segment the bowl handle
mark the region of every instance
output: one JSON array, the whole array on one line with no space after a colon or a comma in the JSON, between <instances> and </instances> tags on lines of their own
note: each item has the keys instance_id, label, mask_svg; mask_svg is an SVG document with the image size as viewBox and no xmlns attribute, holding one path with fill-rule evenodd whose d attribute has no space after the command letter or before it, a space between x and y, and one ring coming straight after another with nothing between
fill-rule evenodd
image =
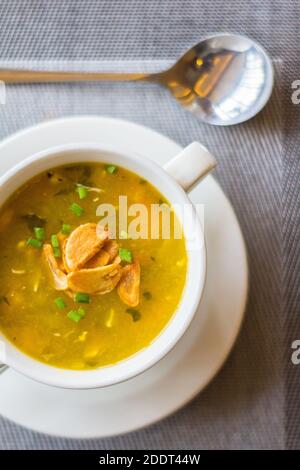
<instances>
[{"instance_id":1,"label":"bowl handle","mask_svg":"<svg viewBox=\"0 0 300 470\"><path fill-rule=\"evenodd\" d=\"M216 161L213 155L202 145L198 142L193 142L184 149L176 156L166 164L164 166L165 171L179 183L185 191L190 191L196 183L208 175L216 166Z\"/></svg>"}]
</instances>

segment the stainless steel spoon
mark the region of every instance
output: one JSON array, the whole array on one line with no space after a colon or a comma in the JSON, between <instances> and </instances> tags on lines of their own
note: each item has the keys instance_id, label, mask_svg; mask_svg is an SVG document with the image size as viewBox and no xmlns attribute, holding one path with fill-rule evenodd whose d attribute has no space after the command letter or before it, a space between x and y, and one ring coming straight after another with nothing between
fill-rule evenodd
<instances>
[{"instance_id":1,"label":"stainless steel spoon","mask_svg":"<svg viewBox=\"0 0 300 470\"><path fill-rule=\"evenodd\" d=\"M135 81L140 80L154 82L167 87L180 104L193 113L203 121L215 125L232 125L248 120L259 112L264 106L270 97L273 86L273 69L271 61L264 49L251 39L233 34L220 34L207 38L189 50L169 69L162 72L149 74L137 73L117 73L61 72L14 70L0 70L0 79L6 83L47 82L105 81Z\"/></svg>"}]
</instances>

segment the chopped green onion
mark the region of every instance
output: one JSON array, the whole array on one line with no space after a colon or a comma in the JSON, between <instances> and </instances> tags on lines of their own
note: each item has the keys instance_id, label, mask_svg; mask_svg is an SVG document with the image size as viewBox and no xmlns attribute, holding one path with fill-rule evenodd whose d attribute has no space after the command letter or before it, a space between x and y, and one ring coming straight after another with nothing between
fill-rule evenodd
<instances>
[{"instance_id":1,"label":"chopped green onion","mask_svg":"<svg viewBox=\"0 0 300 470\"><path fill-rule=\"evenodd\" d=\"M71 310L67 315L68 318L76 322L77 324L81 319L81 315L77 312L79 311L73 310Z\"/></svg>"},{"instance_id":2,"label":"chopped green onion","mask_svg":"<svg viewBox=\"0 0 300 470\"><path fill-rule=\"evenodd\" d=\"M59 242L58 238L56 234L52 234L54 235L51 235L51 243L53 248L59 248Z\"/></svg>"},{"instance_id":3,"label":"chopped green onion","mask_svg":"<svg viewBox=\"0 0 300 470\"><path fill-rule=\"evenodd\" d=\"M61 230L62 233L67 235L70 234L71 230L71 225L67 224L63 224Z\"/></svg>"},{"instance_id":4,"label":"chopped green onion","mask_svg":"<svg viewBox=\"0 0 300 470\"><path fill-rule=\"evenodd\" d=\"M77 323L84 317L86 313L84 309L82 308L77 309L79 310L71 310L67 315L68 318L76 322Z\"/></svg>"},{"instance_id":5,"label":"chopped green onion","mask_svg":"<svg viewBox=\"0 0 300 470\"><path fill-rule=\"evenodd\" d=\"M45 232L44 228L40 227L34 227L34 233L37 239L41 241L45 239Z\"/></svg>"},{"instance_id":6,"label":"chopped green onion","mask_svg":"<svg viewBox=\"0 0 300 470\"><path fill-rule=\"evenodd\" d=\"M88 294L82 293L76 293L75 296L75 301L79 303L90 303L90 296Z\"/></svg>"},{"instance_id":7,"label":"chopped green onion","mask_svg":"<svg viewBox=\"0 0 300 470\"><path fill-rule=\"evenodd\" d=\"M27 241L27 245L37 248L41 248L43 244L42 241L34 239L35 238L29 238Z\"/></svg>"},{"instance_id":8,"label":"chopped green onion","mask_svg":"<svg viewBox=\"0 0 300 470\"><path fill-rule=\"evenodd\" d=\"M117 167L113 165L108 165L106 168L107 173L112 174L116 172L117 171Z\"/></svg>"},{"instance_id":9,"label":"chopped green onion","mask_svg":"<svg viewBox=\"0 0 300 470\"><path fill-rule=\"evenodd\" d=\"M78 192L80 200L81 199L83 199L87 197L87 191L85 187L80 185L79 184L76 190Z\"/></svg>"},{"instance_id":10,"label":"chopped green onion","mask_svg":"<svg viewBox=\"0 0 300 470\"><path fill-rule=\"evenodd\" d=\"M131 263L133 258L132 255L131 251L125 248L119 248L119 255L122 261L123 261Z\"/></svg>"},{"instance_id":11,"label":"chopped green onion","mask_svg":"<svg viewBox=\"0 0 300 470\"><path fill-rule=\"evenodd\" d=\"M56 306L61 310L63 310L66 306L65 302L64 301L61 297L57 297L59 298L56 298L54 302L55 302Z\"/></svg>"},{"instance_id":12,"label":"chopped green onion","mask_svg":"<svg viewBox=\"0 0 300 470\"><path fill-rule=\"evenodd\" d=\"M53 247L54 256L57 258L61 257L61 253L60 248L56 247Z\"/></svg>"},{"instance_id":13,"label":"chopped green onion","mask_svg":"<svg viewBox=\"0 0 300 470\"><path fill-rule=\"evenodd\" d=\"M74 204L71 204L70 209L73 213L79 217L84 213L84 209L76 203L72 203Z\"/></svg>"}]
</instances>

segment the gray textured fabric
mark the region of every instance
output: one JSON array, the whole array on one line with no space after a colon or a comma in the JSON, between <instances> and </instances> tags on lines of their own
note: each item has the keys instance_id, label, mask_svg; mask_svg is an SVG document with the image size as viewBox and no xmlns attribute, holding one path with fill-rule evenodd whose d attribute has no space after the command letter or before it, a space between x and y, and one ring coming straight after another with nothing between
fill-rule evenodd
<instances>
[{"instance_id":1,"label":"gray textured fabric","mask_svg":"<svg viewBox=\"0 0 300 470\"><path fill-rule=\"evenodd\" d=\"M285 444L283 344L283 320L281 309L281 200L288 203L289 209L284 215L284 239L287 250L285 276L289 283L289 302L285 306L285 313L295 313L299 302L298 286L295 281L299 267L294 259L294 252L299 235L298 212L299 196L297 192L299 161L289 156L296 150L294 119L297 110L283 112L289 97L281 93L281 88L288 89L295 70L288 64L288 74L281 73L281 58L287 58L285 51L293 45L298 33L299 5L284 1L212 1L207 0L123 1L8 1L0 0L0 59L4 64L8 61L27 61L26 66L45 66L45 61L52 61L50 66L96 68L119 68L121 59L133 67L161 68L166 65L202 36L215 31L236 31L253 37L262 43L272 55L276 69L276 87L270 102L261 114L246 124L230 128L207 127L178 106L165 90L149 84L100 84L13 86L7 90L7 106L0 108L0 138L25 126L56 117L88 113L119 117L142 123L171 137L184 145L195 139L207 145L219 160L219 166L216 175L232 202L241 223L249 253L250 275L250 293L246 318L237 343L222 371L200 396L175 415L147 429L116 438L94 441L70 441L36 434L0 418L0 449L156 449L182 449L283 448ZM299 446L297 407L291 409L292 420L288 427L288 446L295 448ZM295 388L287 387L292 402L297 403ZM285 315L286 332L289 338L289 317ZM294 334L299 323L293 321ZM285 144L287 134L292 143ZM56 60L68 61L57 65Z\"/></svg>"}]
</instances>

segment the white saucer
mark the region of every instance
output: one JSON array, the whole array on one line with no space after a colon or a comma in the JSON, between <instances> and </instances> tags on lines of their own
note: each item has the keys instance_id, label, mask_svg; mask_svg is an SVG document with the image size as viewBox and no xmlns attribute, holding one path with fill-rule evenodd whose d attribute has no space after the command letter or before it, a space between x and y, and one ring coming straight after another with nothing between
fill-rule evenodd
<instances>
[{"instance_id":1,"label":"white saucer","mask_svg":"<svg viewBox=\"0 0 300 470\"><path fill-rule=\"evenodd\" d=\"M205 232L207 245L208 275L203 299L191 327L175 348L158 364L143 374L125 383L100 390L78 391L56 389L30 380L10 369L0 376L0 414L7 418L36 431L72 438L100 438L129 432L158 421L182 407L206 386L223 364L237 336L243 317L246 302L248 278L245 246L238 222L231 206L217 182L210 176L191 192L191 200L205 204ZM31 154L43 149L76 140L110 143L116 140L142 155L154 159L161 165L180 151L180 146L166 137L144 127L128 122L109 118L91 117L79 117L51 121L15 134L0 144L0 174ZM200 333L200 324L205 321Z\"/></svg>"}]
</instances>

